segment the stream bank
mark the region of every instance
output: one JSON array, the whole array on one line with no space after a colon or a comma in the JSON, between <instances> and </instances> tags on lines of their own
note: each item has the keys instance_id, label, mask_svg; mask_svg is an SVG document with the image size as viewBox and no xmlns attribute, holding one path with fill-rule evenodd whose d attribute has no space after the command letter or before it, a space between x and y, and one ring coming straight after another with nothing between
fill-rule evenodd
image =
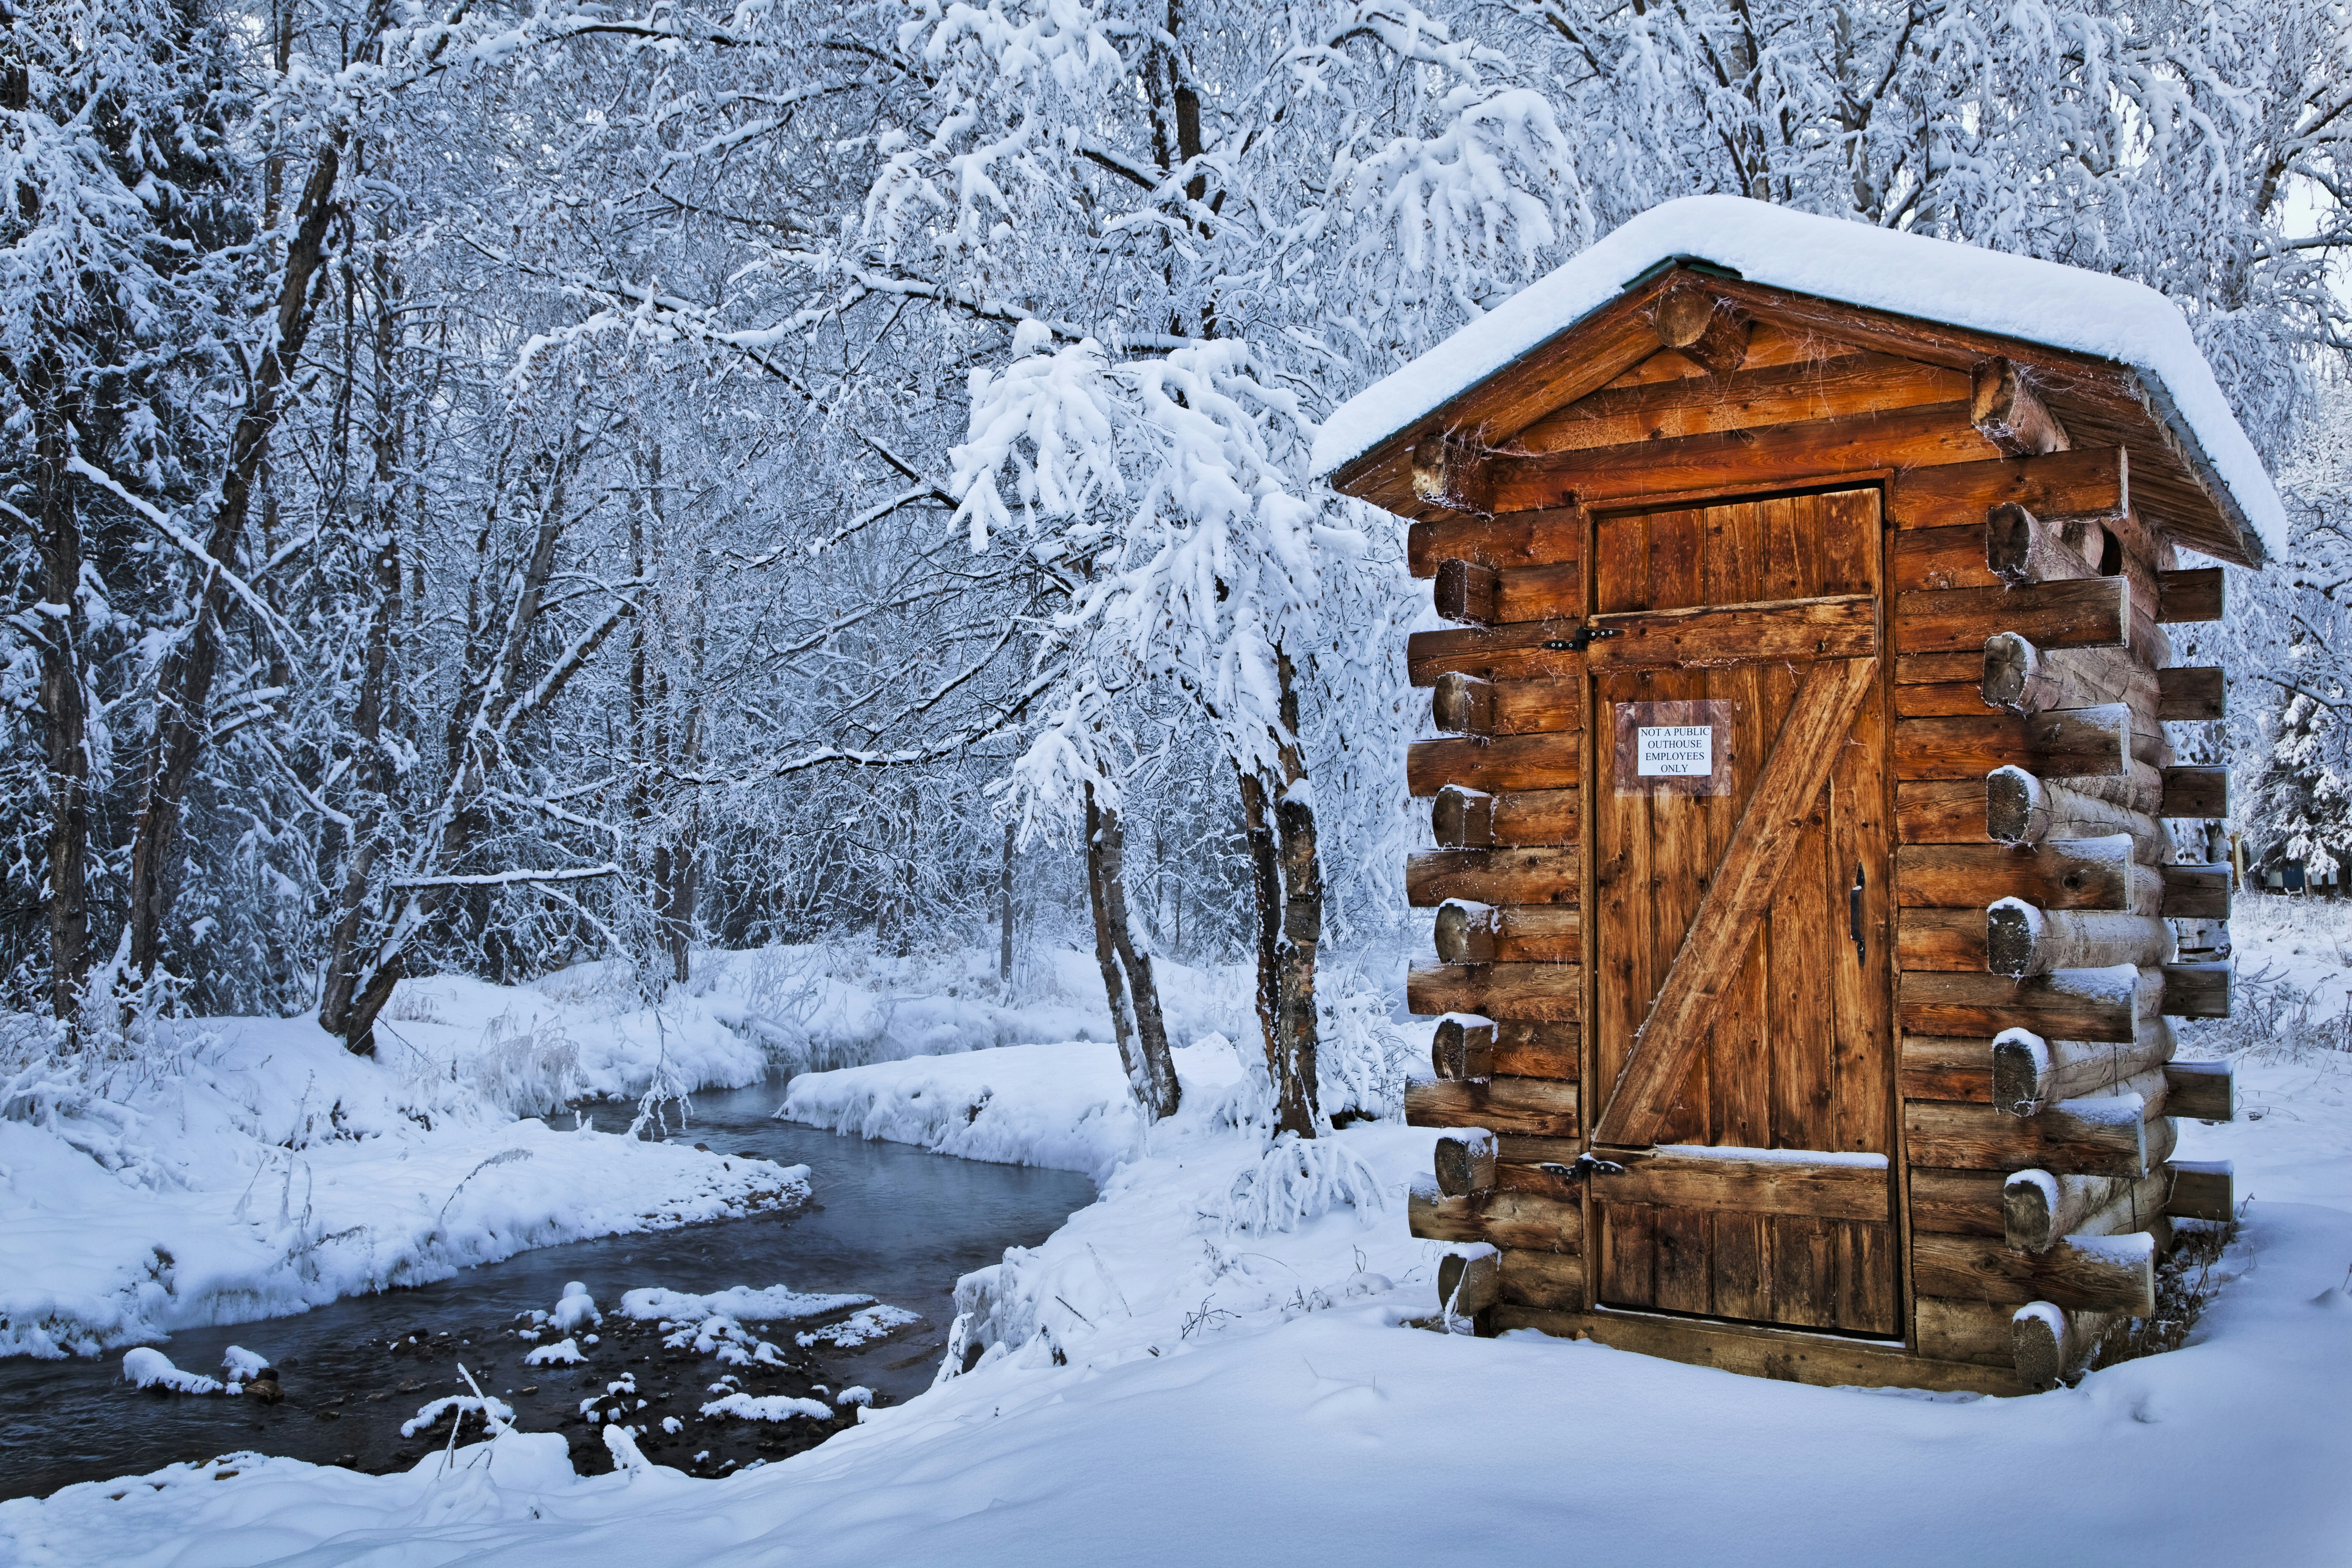
<instances>
[{"instance_id":1,"label":"stream bank","mask_svg":"<svg viewBox=\"0 0 2352 1568\"><path fill-rule=\"evenodd\" d=\"M352 1298L297 1316L178 1332L159 1348L184 1371L217 1374L230 1345L255 1352L280 1370L286 1398L276 1406L229 1397L143 1394L121 1379L121 1359L0 1362L0 1497L46 1494L61 1486L249 1449L376 1469L447 1440L447 1422L406 1439L398 1431L427 1401L470 1393L455 1370L461 1360L487 1392L512 1405L523 1430L565 1430L585 1468L610 1468L610 1458L577 1408L583 1398L627 1375L667 1393L666 1409L693 1429L710 1384L732 1373L750 1393L793 1397L863 1385L882 1404L903 1402L929 1384L953 1317L952 1285L962 1273L999 1261L1007 1247L1035 1246L1095 1195L1092 1183L1076 1173L971 1162L774 1121L783 1084L698 1095L677 1141L811 1168L814 1201L790 1212L543 1247L418 1289ZM703 1293L741 1286L859 1295L916 1313L918 1321L856 1345L796 1342L846 1313L746 1329L775 1345L786 1366L726 1366L635 1341L635 1331L578 1367L542 1369L522 1364L533 1344L514 1337L517 1314L551 1310L575 1279L604 1305L609 1323L623 1292L646 1287ZM834 1421L728 1422L713 1459L782 1457L856 1418L843 1406ZM712 1442L680 1447L685 1467Z\"/></svg>"}]
</instances>

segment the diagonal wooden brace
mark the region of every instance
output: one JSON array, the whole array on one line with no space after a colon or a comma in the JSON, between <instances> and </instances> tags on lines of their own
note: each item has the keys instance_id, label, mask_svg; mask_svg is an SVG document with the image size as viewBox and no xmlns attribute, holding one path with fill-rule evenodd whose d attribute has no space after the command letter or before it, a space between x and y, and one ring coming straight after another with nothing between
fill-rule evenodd
<instances>
[{"instance_id":1,"label":"diagonal wooden brace","mask_svg":"<svg viewBox=\"0 0 2352 1568\"><path fill-rule=\"evenodd\" d=\"M1707 1038L1714 1011L1738 973L1757 924L1769 906L1856 712L1875 678L1876 658L1825 659L1809 667L1729 843L1593 1131L1595 1145L1634 1148L1651 1144L1680 1090L1694 1058Z\"/></svg>"}]
</instances>

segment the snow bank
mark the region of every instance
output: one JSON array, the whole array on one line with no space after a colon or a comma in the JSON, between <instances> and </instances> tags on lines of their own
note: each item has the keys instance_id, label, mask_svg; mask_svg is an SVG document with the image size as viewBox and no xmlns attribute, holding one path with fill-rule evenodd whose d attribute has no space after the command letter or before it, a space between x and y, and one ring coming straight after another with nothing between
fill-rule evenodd
<instances>
[{"instance_id":1,"label":"snow bank","mask_svg":"<svg viewBox=\"0 0 2352 1568\"><path fill-rule=\"evenodd\" d=\"M2077 1389L2009 1400L1802 1387L1521 1333L1489 1342L1399 1327L1434 1306L1431 1246L1411 1240L1394 1212L1339 1209L1267 1237L1231 1233L1223 1195L1271 1147L1259 1131L1196 1114L1157 1128L1089 1207L1040 1248L1009 1254L984 1290L1007 1331L929 1394L780 1463L704 1482L638 1459L610 1477L575 1477L556 1435L515 1434L382 1478L248 1456L0 1504L0 1559L170 1564L217 1561L224 1542L282 1563L495 1560L509 1568L620 1560L639 1568L772 1559L807 1565L1011 1561L1053 1565L1556 1560L1565 1540L1589 1558L1777 1566L1882 1556L1888 1539L1922 1565L2049 1561L2319 1563L2339 1561L2352 1507L2339 1479L2352 1458L2352 1343L2338 1284L2352 1247L2352 1212L2260 1202L2217 1272L2229 1282L2186 1349L2091 1374ZM1427 1154L1428 1133L1364 1123L1330 1141L1375 1172L1392 1199ZM798 1420L806 1411L720 1392L728 1415Z\"/></svg>"},{"instance_id":2,"label":"snow bank","mask_svg":"<svg viewBox=\"0 0 2352 1568\"><path fill-rule=\"evenodd\" d=\"M960 1053L1041 1040L1110 1041L1113 1037L1098 970L1092 954L1059 948L1029 956L1013 989L999 984L996 951L973 948L902 957L877 953L856 943L697 954L693 987L713 1017L769 1051L794 1071ZM1252 1015L1247 965L1207 971L1157 958L1153 966L1172 1038L1237 1028Z\"/></svg>"},{"instance_id":3,"label":"snow bank","mask_svg":"<svg viewBox=\"0 0 2352 1568\"><path fill-rule=\"evenodd\" d=\"M624 1316L639 1321L669 1321L682 1325L718 1316L741 1322L763 1322L804 1319L872 1302L870 1295L803 1293L780 1285L758 1289L738 1285L719 1292L689 1293L661 1288L636 1288L623 1293L620 1310Z\"/></svg>"},{"instance_id":4,"label":"snow bank","mask_svg":"<svg viewBox=\"0 0 2352 1568\"><path fill-rule=\"evenodd\" d=\"M403 981L378 1025L377 1058L356 1058L306 1019L206 1019L165 1026L167 1064L98 1089L10 1100L0 1131L0 1354L92 1354L198 1324L237 1322L299 1310L356 1292L425 1282L541 1245L736 1215L805 1197L804 1173L589 1131L553 1130L539 1118L578 1100L669 1097L756 1083L779 1068L984 1047L1015 1037L1109 1038L1098 974L1075 952L1043 954L1016 998L997 986L992 952L878 958L850 946L698 953L693 982L648 1007L627 972L611 963L583 963L529 985L504 987L454 974ZM1206 972L1163 964L1171 1018L1188 1027L1248 1012L1242 971Z\"/></svg>"},{"instance_id":5,"label":"snow bank","mask_svg":"<svg viewBox=\"0 0 2352 1568\"><path fill-rule=\"evenodd\" d=\"M305 1310L347 1295L443 1279L457 1269L557 1242L735 1216L806 1198L805 1171L593 1130L558 1130L487 1102L465 1072L439 1060L424 1072L396 1038L373 1061L353 1057L307 1020L234 1020L193 1026L176 1070L148 1074L110 1099L51 1103L37 1121L0 1119L0 1355L93 1353L194 1325L239 1322Z\"/></svg>"},{"instance_id":6,"label":"snow bank","mask_svg":"<svg viewBox=\"0 0 2352 1568\"><path fill-rule=\"evenodd\" d=\"M796 1077L788 1089L779 1117L861 1137L898 1142L968 1158L1087 1173L1100 1182L1140 1147L1144 1128L1113 1044L1063 1043L1017 1046L953 1056L890 1062ZM1220 1036L1173 1052L1185 1102L1212 1097L1248 1076L1233 1046Z\"/></svg>"},{"instance_id":7,"label":"snow bank","mask_svg":"<svg viewBox=\"0 0 2352 1568\"><path fill-rule=\"evenodd\" d=\"M1612 298L1637 276L1668 258L1693 258L1733 269L1749 281L2107 358L2137 368L2215 469L2270 553L2282 555L2287 535L2284 510L2269 475L2235 418L2179 309L2155 290L2124 279L1725 195L1700 195L1667 202L1633 219L1566 264L1339 408L1320 427L1311 464L1319 478L1532 351Z\"/></svg>"}]
</instances>

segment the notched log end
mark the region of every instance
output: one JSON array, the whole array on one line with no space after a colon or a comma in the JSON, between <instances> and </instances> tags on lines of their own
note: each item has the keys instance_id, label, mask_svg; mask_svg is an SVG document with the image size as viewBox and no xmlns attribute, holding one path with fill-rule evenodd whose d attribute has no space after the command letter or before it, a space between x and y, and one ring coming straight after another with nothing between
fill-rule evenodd
<instances>
[{"instance_id":1,"label":"notched log end","mask_svg":"<svg viewBox=\"0 0 2352 1568\"><path fill-rule=\"evenodd\" d=\"M1649 312L1661 346L1678 352L1715 377L1726 376L1744 366L1753 333L1754 321L1730 301L1721 298L1696 279L1685 276L1675 279L1664 290Z\"/></svg>"},{"instance_id":2,"label":"notched log end","mask_svg":"<svg viewBox=\"0 0 2352 1568\"><path fill-rule=\"evenodd\" d=\"M1412 461L1413 489L1417 499L1452 510L1484 516L1493 516L1493 473L1483 446L1441 432L1430 432L1416 443Z\"/></svg>"},{"instance_id":3,"label":"notched log end","mask_svg":"<svg viewBox=\"0 0 2352 1568\"><path fill-rule=\"evenodd\" d=\"M2008 457L2041 456L2069 449L2070 443L2065 430L2009 358L1996 357L1977 363L1972 376L1971 421L1982 436Z\"/></svg>"}]
</instances>

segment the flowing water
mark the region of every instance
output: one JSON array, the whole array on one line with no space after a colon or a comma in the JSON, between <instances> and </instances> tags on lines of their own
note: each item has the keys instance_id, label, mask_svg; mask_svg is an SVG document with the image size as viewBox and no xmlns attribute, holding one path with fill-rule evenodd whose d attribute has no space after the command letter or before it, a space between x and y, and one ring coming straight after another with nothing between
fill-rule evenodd
<instances>
[{"instance_id":1,"label":"flowing water","mask_svg":"<svg viewBox=\"0 0 2352 1568\"><path fill-rule=\"evenodd\" d=\"M698 1096L684 1141L812 1168L813 1204L795 1212L545 1247L420 1288L346 1300L298 1316L179 1332L160 1349L183 1369L218 1376L225 1348L239 1344L281 1368L285 1402L143 1394L121 1380L120 1351L92 1361L0 1360L0 1497L44 1494L76 1481L139 1474L169 1463L249 1449L376 1469L414 1461L397 1429L425 1398L464 1391L447 1369L387 1356L393 1340L447 1334L440 1346L516 1407L522 1429L546 1429L575 1415L573 1395L613 1368L590 1367L570 1376L520 1368L521 1343L502 1333L517 1311L552 1309L567 1280L582 1280L610 1318L623 1290L646 1285L704 1292L739 1285L863 1294L922 1314L922 1321L860 1351L818 1350L829 1387L864 1384L892 1404L928 1387L943 1352L956 1277L997 1260L1008 1246L1034 1246L1094 1195L1090 1181L1076 1173L964 1161L774 1121L781 1083ZM602 1450L583 1432L574 1447L601 1461ZM790 1346L785 1325L751 1331Z\"/></svg>"}]
</instances>

